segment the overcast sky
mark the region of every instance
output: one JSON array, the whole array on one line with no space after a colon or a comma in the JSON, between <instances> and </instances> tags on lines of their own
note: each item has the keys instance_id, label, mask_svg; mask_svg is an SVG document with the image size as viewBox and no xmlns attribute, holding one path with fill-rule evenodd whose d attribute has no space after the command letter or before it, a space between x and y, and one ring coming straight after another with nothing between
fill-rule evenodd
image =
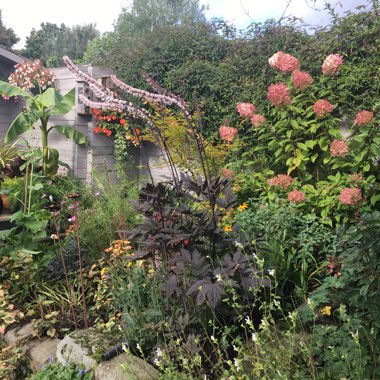
<instances>
[{"instance_id":1,"label":"overcast sky","mask_svg":"<svg viewBox=\"0 0 380 380\"><path fill-rule=\"evenodd\" d=\"M63 23L68 26L96 23L98 29L102 32L111 31L114 23L122 9L130 4L131 0L108 0L104 1L90 0L66 0L62 1L40 0L3 0L0 5L3 23L8 27L12 28L21 39L20 43L14 47L21 48L25 42L25 37L29 35L32 28L39 29L41 22L49 22L59 24ZM269 18L278 19L283 13L289 0L200 0L201 4L209 5L209 9L206 14L208 18L221 17L234 23L240 28L243 28L253 21L264 21ZM308 23L319 24L328 18L325 12L318 12L309 7L314 4L314 0L292 0L290 5L287 9L286 15L292 15L304 18ZM341 12L351 9L366 2L366 0L340 0L343 5ZM317 8L323 9L324 0L317 0ZM338 0L329 0L335 4Z\"/></svg>"}]
</instances>

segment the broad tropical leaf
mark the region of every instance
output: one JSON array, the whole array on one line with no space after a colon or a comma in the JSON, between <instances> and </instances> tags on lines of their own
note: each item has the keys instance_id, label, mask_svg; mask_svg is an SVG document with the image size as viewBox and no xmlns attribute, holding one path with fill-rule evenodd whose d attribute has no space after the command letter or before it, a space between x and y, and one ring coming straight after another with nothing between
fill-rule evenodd
<instances>
[{"instance_id":1,"label":"broad tropical leaf","mask_svg":"<svg viewBox=\"0 0 380 380\"><path fill-rule=\"evenodd\" d=\"M40 95L35 96L36 101L46 107L51 109L61 102L63 98L63 96L53 88L49 88Z\"/></svg>"},{"instance_id":2,"label":"broad tropical leaf","mask_svg":"<svg viewBox=\"0 0 380 380\"><path fill-rule=\"evenodd\" d=\"M16 86L14 86L6 82L2 81L0 81L0 94L3 94L9 97L16 96L21 96L27 99L32 97L29 93L23 90Z\"/></svg>"},{"instance_id":3,"label":"broad tropical leaf","mask_svg":"<svg viewBox=\"0 0 380 380\"><path fill-rule=\"evenodd\" d=\"M50 127L55 129L59 133L66 136L68 138L73 140L78 144L87 144L88 142L87 138L81 133L72 127L59 125L55 125L55 126Z\"/></svg>"},{"instance_id":4,"label":"broad tropical leaf","mask_svg":"<svg viewBox=\"0 0 380 380\"><path fill-rule=\"evenodd\" d=\"M63 115L67 113L71 110L75 103L75 88L71 89L66 95L63 96L60 102L56 103L54 107L51 110L50 114L53 115Z\"/></svg>"},{"instance_id":5,"label":"broad tropical leaf","mask_svg":"<svg viewBox=\"0 0 380 380\"><path fill-rule=\"evenodd\" d=\"M12 123L7 132L4 139L4 142L7 143L14 141L18 136L27 131L31 128L36 121L36 120L33 116L33 119L29 118L32 116L29 113L21 112Z\"/></svg>"},{"instance_id":6,"label":"broad tropical leaf","mask_svg":"<svg viewBox=\"0 0 380 380\"><path fill-rule=\"evenodd\" d=\"M49 147L47 147L46 158L46 163L45 174L49 176L55 176L58 170L58 167L59 153L56 149Z\"/></svg>"}]
</instances>

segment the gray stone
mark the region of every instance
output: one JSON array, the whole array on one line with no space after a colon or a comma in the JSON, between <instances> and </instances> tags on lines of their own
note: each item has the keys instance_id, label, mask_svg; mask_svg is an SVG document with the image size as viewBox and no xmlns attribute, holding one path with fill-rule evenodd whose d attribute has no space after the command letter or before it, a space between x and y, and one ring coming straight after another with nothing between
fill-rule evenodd
<instances>
[{"instance_id":1,"label":"gray stone","mask_svg":"<svg viewBox=\"0 0 380 380\"><path fill-rule=\"evenodd\" d=\"M158 379L160 373L152 366L141 359L132 355L129 353L123 353L107 361L102 363L97 367L95 369L95 380L149 380Z\"/></svg>"},{"instance_id":2,"label":"gray stone","mask_svg":"<svg viewBox=\"0 0 380 380\"><path fill-rule=\"evenodd\" d=\"M15 328L10 330L5 334L4 338L5 342L9 345L12 345L17 343L24 339L33 337L34 335L34 329L32 325L32 323L30 323L23 326L18 326Z\"/></svg>"},{"instance_id":3,"label":"gray stone","mask_svg":"<svg viewBox=\"0 0 380 380\"><path fill-rule=\"evenodd\" d=\"M97 331L93 329L88 329L84 330L79 330L74 332L69 335L65 336L63 340L58 344L57 351L57 360L62 363L66 363L67 362L79 365L83 364L87 370L94 368L97 363L96 359L98 359L103 352L107 349L107 344L102 336L101 337Z\"/></svg>"},{"instance_id":4,"label":"gray stone","mask_svg":"<svg viewBox=\"0 0 380 380\"><path fill-rule=\"evenodd\" d=\"M29 356L29 363L30 367L33 372L37 372L41 370L42 365L47 362L51 358L56 356L57 348L60 341L59 339L52 339L46 338L41 340L33 342L33 343L30 347L28 352Z\"/></svg>"}]
</instances>

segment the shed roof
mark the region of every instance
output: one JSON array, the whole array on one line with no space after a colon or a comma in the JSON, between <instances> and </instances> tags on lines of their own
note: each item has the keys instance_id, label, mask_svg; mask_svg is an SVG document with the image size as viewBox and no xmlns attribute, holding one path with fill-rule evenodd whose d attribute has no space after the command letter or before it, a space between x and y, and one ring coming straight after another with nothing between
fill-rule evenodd
<instances>
[{"instance_id":1,"label":"shed roof","mask_svg":"<svg viewBox=\"0 0 380 380\"><path fill-rule=\"evenodd\" d=\"M26 60L27 59L10 51L0 46L0 58L1 60L6 62L6 63L14 65L15 64L20 63Z\"/></svg>"}]
</instances>

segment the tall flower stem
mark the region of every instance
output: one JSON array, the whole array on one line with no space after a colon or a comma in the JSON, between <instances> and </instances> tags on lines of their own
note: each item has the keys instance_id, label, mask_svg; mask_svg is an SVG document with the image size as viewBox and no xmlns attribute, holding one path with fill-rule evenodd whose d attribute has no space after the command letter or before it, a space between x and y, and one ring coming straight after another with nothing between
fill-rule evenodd
<instances>
[{"instance_id":1,"label":"tall flower stem","mask_svg":"<svg viewBox=\"0 0 380 380\"><path fill-rule=\"evenodd\" d=\"M87 308L85 294L84 282L83 269L81 252L80 241L79 230L78 213L76 208L75 210L75 229L77 245L77 250L79 262L80 274L81 289L82 295L83 310L84 326L86 328L88 328L88 321Z\"/></svg>"}]
</instances>

